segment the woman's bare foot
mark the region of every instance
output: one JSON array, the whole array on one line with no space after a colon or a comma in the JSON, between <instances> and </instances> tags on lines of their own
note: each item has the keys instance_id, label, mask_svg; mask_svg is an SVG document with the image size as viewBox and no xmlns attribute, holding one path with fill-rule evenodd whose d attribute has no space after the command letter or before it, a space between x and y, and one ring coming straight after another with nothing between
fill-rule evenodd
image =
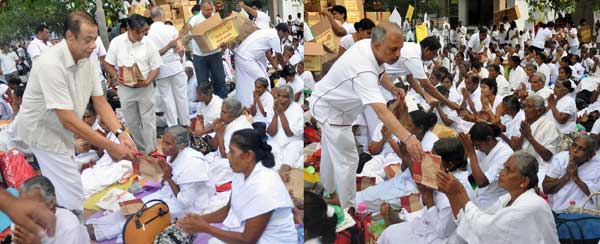
<instances>
[{"instance_id":1,"label":"woman's bare foot","mask_svg":"<svg viewBox=\"0 0 600 244\"><path fill-rule=\"evenodd\" d=\"M393 210L390 205L386 202L385 202L381 204L380 209L381 215L384 219L385 227L387 227L394 224L402 222L403 221L399 218L398 211Z\"/></svg>"}]
</instances>

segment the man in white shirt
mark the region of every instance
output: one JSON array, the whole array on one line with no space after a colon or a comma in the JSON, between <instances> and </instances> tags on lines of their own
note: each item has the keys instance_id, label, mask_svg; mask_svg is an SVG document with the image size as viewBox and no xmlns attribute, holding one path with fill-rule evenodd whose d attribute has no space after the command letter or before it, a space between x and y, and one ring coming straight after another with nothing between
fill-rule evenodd
<instances>
[{"instance_id":1,"label":"man in white shirt","mask_svg":"<svg viewBox=\"0 0 600 244\"><path fill-rule=\"evenodd\" d=\"M49 47L53 46L51 42L49 42L50 34L48 27L45 25L41 25L36 28L36 36L29 44L27 51L33 63L44 51L46 51Z\"/></svg>"},{"instance_id":2,"label":"man in white shirt","mask_svg":"<svg viewBox=\"0 0 600 244\"><path fill-rule=\"evenodd\" d=\"M236 93L237 99L241 102L244 107L249 107L252 103L252 93L254 89L254 82L260 77L268 79L267 66L267 59L273 68L285 63L282 55L281 40L287 37L289 33L288 26L284 23L277 25L275 29L263 29L255 31L244 40L235 50L236 86Z\"/></svg>"},{"instance_id":3,"label":"man in white shirt","mask_svg":"<svg viewBox=\"0 0 600 244\"><path fill-rule=\"evenodd\" d=\"M38 160L42 174L50 179L56 187L57 203L65 208L76 211L82 219L83 209L83 189L78 167L74 159L75 135L93 145L106 149L111 157L116 161L123 159L131 159L135 151L135 146L117 119L115 114L103 95L100 82L97 75L97 65L88 58L94 49L98 30L95 20L85 12L73 12L66 16L66 31L64 40L38 58L37 65L33 67L23 98L19 113L13 122L16 134L12 138L17 138L29 146ZM122 144L115 144L96 132L82 120L85 109L91 98L95 110L101 117L104 123L119 139Z\"/></svg>"},{"instance_id":4,"label":"man in white shirt","mask_svg":"<svg viewBox=\"0 0 600 244\"><path fill-rule=\"evenodd\" d=\"M487 33L487 29L483 27L479 29L479 33L471 35L471 36L468 43L468 53L472 60L479 60L479 55L484 55L488 53L489 44L491 39Z\"/></svg>"},{"instance_id":5,"label":"man in white shirt","mask_svg":"<svg viewBox=\"0 0 600 244\"><path fill-rule=\"evenodd\" d=\"M183 48L178 44L178 33L174 26L164 24L164 10L160 7L154 7L151 11L151 16L154 22L150 27L147 37L153 42L159 51L162 59L162 63L156 82L158 92L162 98L166 107L165 114L167 126L170 127L177 125L187 126L190 124L188 115L187 92L187 81L183 66L180 62L181 58L178 54L178 51Z\"/></svg>"},{"instance_id":6,"label":"man in white shirt","mask_svg":"<svg viewBox=\"0 0 600 244\"><path fill-rule=\"evenodd\" d=\"M358 155L352 131L352 123L364 110L366 104L370 105L385 125L406 145L413 158L420 160L423 151L419 141L409 131L404 128L387 108L385 99L381 93L379 86L381 77L383 76L382 85L394 94L402 94L384 74L383 63L392 64L398 60L403 43L402 31L396 24L383 23L373 29L372 39L368 39L357 42L352 48L344 53L333 65L323 79L316 84L315 89L310 99L310 113L321 124L322 132L321 182L328 193L338 192L340 203L343 208L352 206L356 191L356 172L358 165Z\"/></svg>"},{"instance_id":7,"label":"man in white shirt","mask_svg":"<svg viewBox=\"0 0 600 244\"><path fill-rule=\"evenodd\" d=\"M240 8L246 11L250 16L253 21L256 25L258 29L266 29L270 28L271 24L270 23L270 18L265 12L261 11L262 7L262 4L261 0L256 0L251 2L253 3L249 6L248 6L244 4L244 1L240 1L239 4Z\"/></svg>"},{"instance_id":8,"label":"man in white shirt","mask_svg":"<svg viewBox=\"0 0 600 244\"><path fill-rule=\"evenodd\" d=\"M211 82L214 88L215 94L222 98L226 98L227 94L225 79L225 74L222 59L221 48L217 49L209 53L202 52L195 41L191 41L192 48L194 69L196 74L198 85L205 82ZM201 8L201 11L190 18L187 23L180 32L180 36L183 33L187 33L194 27L213 15L214 6L211 0L203 0L200 4Z\"/></svg>"},{"instance_id":9,"label":"man in white shirt","mask_svg":"<svg viewBox=\"0 0 600 244\"><path fill-rule=\"evenodd\" d=\"M35 176L22 183L19 190L19 198L26 199L41 203L56 216L56 229L54 237L41 237L35 234L24 231L22 226L15 226L12 239L14 244L28 244L32 243L49 244L74 243L89 244L90 238L87 232L86 227L82 225L74 214L68 210L57 206L56 195L54 186L48 178L43 176Z\"/></svg>"},{"instance_id":10,"label":"man in white shirt","mask_svg":"<svg viewBox=\"0 0 600 244\"><path fill-rule=\"evenodd\" d=\"M543 51L545 47L545 43L553 38L553 35L552 30L554 27L554 22L550 21L543 27L545 28L540 28L537 32L532 42L530 47L530 51L533 50L537 52L541 52Z\"/></svg>"},{"instance_id":11,"label":"man in white shirt","mask_svg":"<svg viewBox=\"0 0 600 244\"><path fill-rule=\"evenodd\" d=\"M6 82L12 78L17 77L18 77L17 64L18 64L20 59L19 58L15 52L11 51L8 44L2 44L0 54L0 75L3 75Z\"/></svg>"},{"instance_id":12,"label":"man in white shirt","mask_svg":"<svg viewBox=\"0 0 600 244\"><path fill-rule=\"evenodd\" d=\"M156 133L155 92L153 84L153 80L157 77L162 61L158 50L150 39L146 38L145 33L149 30L148 19L140 15L134 14L128 18L128 27L126 32L114 38L111 42L105 60L107 64L105 68L111 77L117 77L120 84L118 88L118 94L124 114L125 121L131 132L134 140L140 150L147 155L156 150ZM133 86L124 85L122 77L117 74L117 68L133 66L136 63L144 79Z\"/></svg>"},{"instance_id":13,"label":"man in white shirt","mask_svg":"<svg viewBox=\"0 0 600 244\"><path fill-rule=\"evenodd\" d=\"M347 22L347 11L345 7L341 5L336 5L331 8L331 12L327 10L322 10L320 14L325 16L329 21L331 25L333 31L338 37L342 37L351 34L355 33L356 31L353 24Z\"/></svg>"}]
</instances>

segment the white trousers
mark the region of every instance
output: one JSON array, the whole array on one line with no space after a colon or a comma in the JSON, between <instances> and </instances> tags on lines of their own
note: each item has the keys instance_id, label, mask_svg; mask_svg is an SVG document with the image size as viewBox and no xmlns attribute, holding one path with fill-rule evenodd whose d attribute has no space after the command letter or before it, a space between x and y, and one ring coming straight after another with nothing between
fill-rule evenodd
<instances>
[{"instance_id":1,"label":"white trousers","mask_svg":"<svg viewBox=\"0 0 600 244\"><path fill-rule=\"evenodd\" d=\"M185 72L181 72L175 75L156 80L157 88L158 92L166 107L165 114L166 120L168 127L174 126L178 124L178 118L180 125L187 126L190 124L189 119L189 115L187 87L187 78Z\"/></svg>"},{"instance_id":2,"label":"white trousers","mask_svg":"<svg viewBox=\"0 0 600 244\"><path fill-rule=\"evenodd\" d=\"M77 211L80 219L83 217L83 206L84 200L82 180L78 168L78 164L75 160L74 153L67 153L49 152L35 147L31 147L33 153L38 161L42 175L48 178L53 183L56 194L57 204L67 209Z\"/></svg>"},{"instance_id":3,"label":"white trousers","mask_svg":"<svg viewBox=\"0 0 600 244\"><path fill-rule=\"evenodd\" d=\"M155 94L153 85L141 88L133 88L122 86L118 87L118 93L126 124L130 132L132 137L138 148L138 150L146 154L153 152L156 148L156 125L155 102Z\"/></svg>"},{"instance_id":4,"label":"white trousers","mask_svg":"<svg viewBox=\"0 0 600 244\"><path fill-rule=\"evenodd\" d=\"M358 166L359 159L351 126L341 126L331 125L328 123L321 124L322 132L322 151L320 169L320 179L325 189L329 194L337 191L342 209L352 206L356 192L356 173Z\"/></svg>"},{"instance_id":5,"label":"white trousers","mask_svg":"<svg viewBox=\"0 0 600 244\"><path fill-rule=\"evenodd\" d=\"M242 106L249 107L253 104L253 94L256 78L263 77L269 80L268 74L266 70L266 66L261 65L258 61L254 60L247 60L238 56L235 56L236 77L236 98L241 102ZM267 89L270 90L270 85Z\"/></svg>"}]
</instances>

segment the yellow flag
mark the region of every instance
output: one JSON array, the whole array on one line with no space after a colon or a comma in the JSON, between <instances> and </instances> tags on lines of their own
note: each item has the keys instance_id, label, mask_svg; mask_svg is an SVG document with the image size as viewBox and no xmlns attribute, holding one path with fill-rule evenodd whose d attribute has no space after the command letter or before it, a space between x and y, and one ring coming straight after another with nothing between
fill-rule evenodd
<instances>
[{"instance_id":1,"label":"yellow flag","mask_svg":"<svg viewBox=\"0 0 600 244\"><path fill-rule=\"evenodd\" d=\"M413 11L414 13L414 8L413 6L409 4L408 9L406 14L405 19L408 19L410 21L412 19Z\"/></svg>"},{"instance_id":2,"label":"yellow flag","mask_svg":"<svg viewBox=\"0 0 600 244\"><path fill-rule=\"evenodd\" d=\"M419 42L424 39L428 36L427 28L427 25L423 24L419 25L418 25L414 28L416 28L416 39L417 43L421 43Z\"/></svg>"}]
</instances>

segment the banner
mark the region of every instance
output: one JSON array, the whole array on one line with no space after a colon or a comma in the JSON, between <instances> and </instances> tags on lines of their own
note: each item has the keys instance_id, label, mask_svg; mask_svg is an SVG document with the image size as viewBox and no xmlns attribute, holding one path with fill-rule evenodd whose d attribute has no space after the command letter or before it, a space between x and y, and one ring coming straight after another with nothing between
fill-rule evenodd
<instances>
[{"instance_id":1,"label":"banner","mask_svg":"<svg viewBox=\"0 0 600 244\"><path fill-rule=\"evenodd\" d=\"M414 11L414 7L413 6L409 4L405 18L409 20L409 21L412 20L412 16Z\"/></svg>"},{"instance_id":2,"label":"banner","mask_svg":"<svg viewBox=\"0 0 600 244\"><path fill-rule=\"evenodd\" d=\"M415 28L416 32L416 42L419 43L420 43L420 41L424 39L428 36L427 25L423 24L419 25L418 24Z\"/></svg>"}]
</instances>

